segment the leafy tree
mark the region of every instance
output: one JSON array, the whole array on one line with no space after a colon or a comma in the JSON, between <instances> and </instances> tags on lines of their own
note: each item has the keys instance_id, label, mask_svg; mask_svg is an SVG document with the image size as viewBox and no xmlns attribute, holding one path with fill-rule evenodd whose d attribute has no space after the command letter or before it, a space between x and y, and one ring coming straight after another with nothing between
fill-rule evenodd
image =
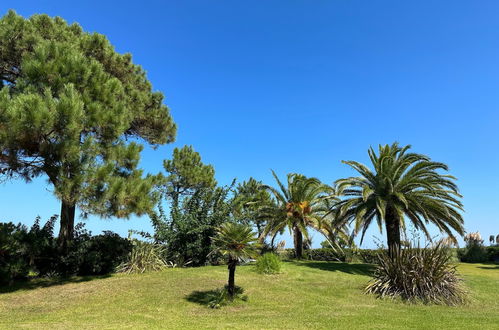
<instances>
[{"instance_id":1,"label":"leafy tree","mask_svg":"<svg viewBox=\"0 0 499 330\"><path fill-rule=\"evenodd\" d=\"M262 207L271 206L273 202L271 195L264 187L261 181L258 181L251 177L249 180L239 184L236 189L234 201L234 213L236 218L241 222L256 227L258 236L262 236L267 220L260 211Z\"/></svg>"},{"instance_id":2,"label":"leafy tree","mask_svg":"<svg viewBox=\"0 0 499 330\"><path fill-rule=\"evenodd\" d=\"M235 293L235 275L236 267L239 261L256 256L258 250L256 245L257 239L249 226L242 224L228 222L221 225L217 231L217 235L213 239L216 249L213 251L216 251L227 257L228 268L229 272L228 285L228 290L229 296L233 297Z\"/></svg>"},{"instance_id":3,"label":"leafy tree","mask_svg":"<svg viewBox=\"0 0 499 330\"><path fill-rule=\"evenodd\" d=\"M231 215L232 207L232 200L230 195L232 186L228 187L206 188L198 189L194 194L183 199L182 205L176 213L176 217L174 222L172 217L168 217L160 205L158 214L152 214L151 218L155 232L153 237L156 242L166 244L167 248L167 259L171 260L180 265L202 266L209 262L208 256L213 249L212 242L212 237L216 234L216 229L223 223L234 220Z\"/></svg>"},{"instance_id":4,"label":"leafy tree","mask_svg":"<svg viewBox=\"0 0 499 330\"><path fill-rule=\"evenodd\" d=\"M55 195L61 200L61 226L59 238L63 248L72 237L76 205L86 214L95 214L106 217L127 217L131 214L145 214L153 207L155 194L151 190L158 181L156 176L143 176L143 171L137 168L142 148L141 141L154 145L173 142L177 129L163 101L163 94L153 91L143 69L132 63L131 54L118 54L102 34L84 32L78 24L69 24L60 17L52 18L46 15L35 15L26 20L11 10L0 22L0 167L3 173L20 176L29 181L36 176L45 175L53 186Z\"/></svg>"},{"instance_id":5,"label":"leafy tree","mask_svg":"<svg viewBox=\"0 0 499 330\"><path fill-rule=\"evenodd\" d=\"M456 242L452 229L462 236L464 232L463 219L460 213L463 204L458 200L461 196L452 176L440 174L439 170L448 170L447 164L431 161L428 156L408 152L410 146L401 147L395 143L391 145L379 146L378 155L371 147L368 152L374 171L362 164L354 161L343 161L358 172L361 176L341 179L336 182L339 194L347 197L337 205L336 211L338 216L355 223L354 233L362 232L362 240L368 227L375 219L381 232L384 223L387 235L387 243L391 254L400 247L401 241L400 236L405 227L405 218L412 222L415 228L423 231L427 238L431 239L425 224L432 223Z\"/></svg>"},{"instance_id":6,"label":"leafy tree","mask_svg":"<svg viewBox=\"0 0 499 330\"><path fill-rule=\"evenodd\" d=\"M270 235L274 236L288 227L294 238L294 245L296 257L301 258L303 254L303 237L309 239L307 228L310 227L320 231L322 229L323 219L329 210L329 203L326 201L334 198L334 192L332 188L322 183L316 178L308 178L302 175L293 173L287 175L287 187L282 183L273 170L272 173L279 187L279 190L267 185L265 187L274 197L276 201L274 205L267 207L263 207L261 211L263 215L271 219L264 230L264 236Z\"/></svg>"},{"instance_id":7,"label":"leafy tree","mask_svg":"<svg viewBox=\"0 0 499 330\"><path fill-rule=\"evenodd\" d=\"M181 197L192 195L201 189L206 188L211 188L215 187L217 183L214 177L215 172L212 165L206 165L202 163L200 154L194 150L192 146L185 146L181 149L175 148L173 152L173 156L172 160L164 160L164 168L168 175L166 178L164 188L164 194L172 200L172 217L174 218L175 214L178 210L181 201Z\"/></svg>"}]
</instances>

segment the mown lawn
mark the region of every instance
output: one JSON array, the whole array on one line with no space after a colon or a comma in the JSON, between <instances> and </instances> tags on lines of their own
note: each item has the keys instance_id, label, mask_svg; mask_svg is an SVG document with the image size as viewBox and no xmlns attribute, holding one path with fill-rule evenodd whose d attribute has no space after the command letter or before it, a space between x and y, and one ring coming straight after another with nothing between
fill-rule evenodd
<instances>
[{"instance_id":1,"label":"mown lawn","mask_svg":"<svg viewBox=\"0 0 499 330\"><path fill-rule=\"evenodd\" d=\"M227 274L225 266L179 269L170 269L163 272L138 275L115 275L103 278L77 278L64 282L44 281L0 289L0 328L94 328L98 329L121 328L233 328L270 329L274 328L293 329L299 328L374 329L412 328L425 329L499 329L499 265L485 264L460 264L458 268L465 279L471 298L470 305L458 307L411 305L399 301L381 300L363 294L361 288L369 279L370 265L317 262L290 262L284 264L283 273L276 276L257 275L252 266L238 266L235 283L245 288L249 298L249 302L239 302L234 305L217 310L210 309L203 303L206 291L224 286Z\"/></svg>"}]
</instances>

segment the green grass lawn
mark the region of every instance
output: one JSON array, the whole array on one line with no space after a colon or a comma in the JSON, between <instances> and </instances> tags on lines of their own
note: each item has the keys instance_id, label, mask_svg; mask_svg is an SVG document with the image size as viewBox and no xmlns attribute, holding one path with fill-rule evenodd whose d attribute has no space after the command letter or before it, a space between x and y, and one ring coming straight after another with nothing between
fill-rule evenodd
<instances>
[{"instance_id":1,"label":"green grass lawn","mask_svg":"<svg viewBox=\"0 0 499 330\"><path fill-rule=\"evenodd\" d=\"M471 303L460 307L413 305L397 301L377 299L362 293L362 288L369 279L370 265L317 262L290 262L284 264L282 274L274 276L257 275L253 266L240 266L236 272L236 284L245 288L250 301L236 303L218 310L208 308L204 303L205 292L224 286L227 274L225 266L178 269L171 269L161 272L136 275L115 275L103 278L77 278L64 282L42 281L0 289L0 327L7 328L153 328L249 328L265 329L280 328L290 329L301 328L382 329L405 328L432 329L499 329L499 265L485 264L460 264L458 268L470 293Z\"/></svg>"}]
</instances>

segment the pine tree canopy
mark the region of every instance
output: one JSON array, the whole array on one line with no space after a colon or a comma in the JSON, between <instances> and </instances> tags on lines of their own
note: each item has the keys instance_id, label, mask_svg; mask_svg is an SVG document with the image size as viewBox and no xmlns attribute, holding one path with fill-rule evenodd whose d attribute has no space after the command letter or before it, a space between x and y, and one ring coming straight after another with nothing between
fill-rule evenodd
<instances>
[{"instance_id":1,"label":"pine tree canopy","mask_svg":"<svg viewBox=\"0 0 499 330\"><path fill-rule=\"evenodd\" d=\"M138 167L143 141L154 146L173 142L176 134L176 126L167 107L163 103L163 93L153 91L144 71L141 67L132 63L131 54L118 54L107 38L101 34L85 32L78 24L69 24L61 18L44 15L35 15L26 19L11 11L0 19L0 166L3 173L20 176L28 181L37 176L46 175L53 186L55 195L71 207L78 205L84 213L90 213L106 216L126 217L133 213L142 214L154 207L153 188L159 179L155 176L145 175Z\"/></svg>"},{"instance_id":2,"label":"pine tree canopy","mask_svg":"<svg viewBox=\"0 0 499 330\"><path fill-rule=\"evenodd\" d=\"M212 165L205 165L201 160L200 154L194 150L192 146L185 146L180 149L176 147L173 152L173 158L170 160L165 160L163 164L164 168L168 175L166 178L165 193L170 196L175 200L180 194L193 194L197 189L215 187L217 183L214 176L215 172Z\"/></svg>"}]
</instances>

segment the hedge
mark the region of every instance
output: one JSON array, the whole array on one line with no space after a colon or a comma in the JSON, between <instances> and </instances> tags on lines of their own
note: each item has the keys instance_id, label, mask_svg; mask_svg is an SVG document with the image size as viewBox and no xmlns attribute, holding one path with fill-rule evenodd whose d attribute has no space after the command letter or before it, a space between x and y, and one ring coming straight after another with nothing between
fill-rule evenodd
<instances>
[{"instance_id":1,"label":"hedge","mask_svg":"<svg viewBox=\"0 0 499 330\"><path fill-rule=\"evenodd\" d=\"M379 249L343 249L341 252L330 248L319 248L317 249L307 249L303 251L304 259L319 261L329 261L352 262L376 263L377 259L377 255L383 251ZM485 247L480 247L484 254L478 259L473 259L477 257L469 257L468 248L462 248L452 249L455 253L457 257L456 261L469 262L499 262L499 246L489 246ZM295 253L294 249L285 249L279 253L284 260L295 259Z\"/></svg>"},{"instance_id":2,"label":"hedge","mask_svg":"<svg viewBox=\"0 0 499 330\"><path fill-rule=\"evenodd\" d=\"M377 259L377 255L383 250L357 249L343 249L342 251L338 251L330 248L319 248L317 249L307 249L303 251L304 258L308 260L323 261L357 262L370 263L375 263ZM295 253L294 249L286 249L280 252L280 254L283 259L295 259Z\"/></svg>"}]
</instances>

